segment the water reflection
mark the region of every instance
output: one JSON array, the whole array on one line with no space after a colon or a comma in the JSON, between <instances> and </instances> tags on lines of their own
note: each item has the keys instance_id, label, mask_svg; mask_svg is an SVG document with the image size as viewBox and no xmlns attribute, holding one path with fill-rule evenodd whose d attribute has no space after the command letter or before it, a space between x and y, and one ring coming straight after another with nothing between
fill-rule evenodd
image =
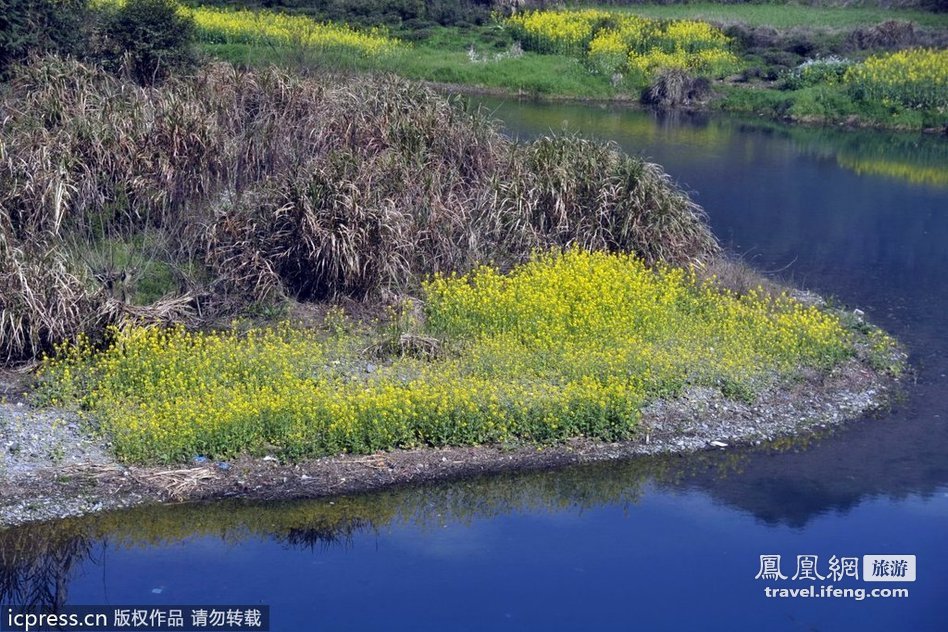
<instances>
[{"instance_id":1,"label":"water reflection","mask_svg":"<svg viewBox=\"0 0 948 632\"><path fill-rule=\"evenodd\" d=\"M773 629L941 629L945 605L935 582L948 560L944 539L948 516L948 287L943 278L948 265L948 142L943 138L794 128L683 114L670 116L568 105L527 105L492 101L511 132L528 136L565 128L614 141L661 164L697 195L721 240L762 269L860 308L907 344L918 375L892 409L828 432L750 449L648 459L473 480L315 502L292 502L263 506L236 502L140 509L0 531L0 603L95 603L112 598L138 604L158 593L179 603L281 601L275 629L390 627L435 628L614 627L628 623L630 606L643 629L705 629L711 613L730 628L766 625ZM913 588L911 604L765 603L753 578L760 553L857 555L888 552L919 554L919 567L933 570ZM682 598L681 587L704 587Z\"/></svg>"},{"instance_id":2,"label":"water reflection","mask_svg":"<svg viewBox=\"0 0 948 632\"><path fill-rule=\"evenodd\" d=\"M724 476L738 472L747 454L735 452L726 454L698 455L693 458L663 457L571 468L553 472L531 472L473 479L321 500L260 504L238 501L145 507L0 530L0 603L62 605L68 602L67 588L72 571L86 563L96 564L92 551L103 546L124 550L166 547L195 538L209 538L230 546L258 537L295 549L312 551L346 547L355 536L405 524L421 532L436 532L447 523L465 525L510 514L575 514L606 505L630 508L636 504L649 480L675 486L697 471Z\"/></svg>"},{"instance_id":3,"label":"water reflection","mask_svg":"<svg viewBox=\"0 0 948 632\"><path fill-rule=\"evenodd\" d=\"M802 465L793 461L821 450L836 438L811 436L766 447L598 464L545 473L498 476L323 500L260 504L234 502L141 508L0 531L0 603L54 605L90 603L111 604L259 603L272 606L274 631L313 629L495 629L613 627L627 621L629 595L634 595L637 621L647 629L705 629L709 610L732 623L774 616L774 605L763 600L753 576L762 553L856 555L878 550L911 551L937 569L948 512L948 488L932 489L928 500L877 473L871 481L837 480L829 459ZM904 623L906 607L882 602L874 604L788 604L768 629L814 629ZM940 594L931 575L927 582L913 587L910 629L937 629ZM867 483L902 500L878 502L867 498ZM695 589L686 607L681 608L682 591ZM908 508L925 518L912 520ZM471 599L483 605L470 611Z\"/></svg>"},{"instance_id":4,"label":"water reflection","mask_svg":"<svg viewBox=\"0 0 948 632\"><path fill-rule=\"evenodd\" d=\"M59 607L68 604L68 586L74 570L91 559L92 546L95 537L84 524L72 524L66 521L0 531L0 604L44 605Z\"/></svg>"},{"instance_id":5,"label":"water reflection","mask_svg":"<svg viewBox=\"0 0 948 632\"><path fill-rule=\"evenodd\" d=\"M948 187L948 143L943 135L927 133L905 133L858 129L844 130L828 127L788 126L770 122L718 116L705 112L670 111L666 112L639 111L608 105L520 104L496 98L478 97L470 106L482 105L502 119L514 134L531 135L575 131L605 140L635 139L639 147L662 143L699 151L702 160L722 153L734 142L737 133L789 140L793 154L832 161L838 166L859 175L878 177L939 188Z\"/></svg>"},{"instance_id":6,"label":"water reflection","mask_svg":"<svg viewBox=\"0 0 948 632\"><path fill-rule=\"evenodd\" d=\"M853 507L867 492L865 478L844 480L842 486L827 469L829 461L815 464L808 484L800 484L799 467L788 469L789 461L814 453L807 448L827 440L828 432L781 440L756 448L643 458L627 461L592 464L555 471L500 475L321 500L261 504L239 501L145 507L0 530L0 603L60 606L69 602L68 587L76 568L100 564L96 551L167 549L193 540L211 541L227 547L262 538L293 550L314 552L347 548L356 537L402 526L424 538L437 533L447 524L467 526L512 515L581 517L585 512L611 506L633 515L642 496L657 489L678 493L698 489L766 524L800 527L816 516ZM875 493L905 495L909 490L884 485L891 478L879 475Z\"/></svg>"}]
</instances>

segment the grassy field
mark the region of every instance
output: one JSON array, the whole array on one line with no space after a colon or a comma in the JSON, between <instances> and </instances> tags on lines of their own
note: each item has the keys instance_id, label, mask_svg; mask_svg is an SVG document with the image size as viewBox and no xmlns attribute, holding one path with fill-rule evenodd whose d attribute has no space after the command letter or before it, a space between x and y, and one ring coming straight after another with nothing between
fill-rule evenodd
<instances>
[{"instance_id":1,"label":"grassy field","mask_svg":"<svg viewBox=\"0 0 948 632\"><path fill-rule=\"evenodd\" d=\"M235 63L256 66L272 63L293 68L397 74L410 79L473 86L532 96L611 99L617 94L607 77L589 73L577 59L562 55L543 55L529 52L517 57L498 60L493 56L504 54L506 49L498 50L477 35L468 33L466 37L454 27L439 29L436 41L419 43L381 58L365 59L342 53L309 51L294 47L260 47L247 44L203 44L204 51ZM469 51L472 46L486 60L472 63Z\"/></svg>"},{"instance_id":2,"label":"grassy field","mask_svg":"<svg viewBox=\"0 0 948 632\"><path fill-rule=\"evenodd\" d=\"M640 5L617 9L648 17L663 19L689 19L704 20L724 24L743 23L756 26L768 26L776 28L802 27L839 29L873 25L889 20L911 21L922 26L948 28L948 13L938 13L913 9L887 9L868 7L814 7L795 4L737 4L692 3L688 4L672 4Z\"/></svg>"}]
</instances>

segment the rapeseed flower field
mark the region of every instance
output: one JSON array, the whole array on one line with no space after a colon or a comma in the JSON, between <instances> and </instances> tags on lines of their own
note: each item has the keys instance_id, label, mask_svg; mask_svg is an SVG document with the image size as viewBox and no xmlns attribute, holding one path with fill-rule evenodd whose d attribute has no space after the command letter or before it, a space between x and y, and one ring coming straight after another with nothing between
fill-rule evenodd
<instances>
[{"instance_id":1,"label":"rapeseed flower field","mask_svg":"<svg viewBox=\"0 0 948 632\"><path fill-rule=\"evenodd\" d=\"M394 53L403 43L387 34L386 30L379 27L366 30L357 30L343 23L320 22L304 15L293 15L277 11L221 8L208 6L190 6L180 5L179 12L193 18L200 39L211 44L241 44L304 48L318 51L339 50L366 57L378 57ZM92 4L99 7L122 6L125 0L94 0Z\"/></svg>"},{"instance_id":2,"label":"rapeseed flower field","mask_svg":"<svg viewBox=\"0 0 948 632\"><path fill-rule=\"evenodd\" d=\"M583 57L596 70L604 73L625 72L640 80L649 80L659 71L670 68L689 70L700 75L719 76L736 69L740 63L730 48L731 42L723 32L707 23L693 20L660 21L637 16L594 9L579 10L530 11L513 15L504 22L528 48L544 53L555 53Z\"/></svg>"},{"instance_id":3,"label":"rapeseed flower field","mask_svg":"<svg viewBox=\"0 0 948 632\"><path fill-rule=\"evenodd\" d=\"M318 22L309 17L264 10L224 9L201 6L191 9L181 8L192 16L202 39L210 43L291 46L317 50L342 49L367 57L376 57L393 53L401 45L399 41L388 36L384 29L378 28L359 32L345 24L326 22Z\"/></svg>"},{"instance_id":4,"label":"rapeseed flower field","mask_svg":"<svg viewBox=\"0 0 948 632\"><path fill-rule=\"evenodd\" d=\"M948 111L948 50L924 49L908 49L900 51L870 56L862 63L851 66L845 73L843 80L855 98L871 101L879 101L885 104L899 104L914 108L932 108L943 112Z\"/></svg>"},{"instance_id":5,"label":"rapeseed flower field","mask_svg":"<svg viewBox=\"0 0 948 632\"><path fill-rule=\"evenodd\" d=\"M141 327L112 331L109 345L100 350L84 339L43 362L40 391L50 403L79 405L101 425L121 458L137 462L176 462L201 454L219 458L276 449L287 458L407 447L499 443L519 441L548 442L579 436L616 440L634 436L642 407L654 399L675 397L690 385L712 386L733 397L753 398L757 391L806 367L830 368L854 352L850 335L835 316L786 297L753 292L739 296L682 268L649 268L632 255L574 250L536 254L531 261L506 273L484 266L464 275L435 276L423 284L424 320L413 325L421 335L439 340L443 352L431 358L394 353L380 359L370 354L375 334L336 316L321 331L284 325L260 329L201 332Z\"/></svg>"}]
</instances>

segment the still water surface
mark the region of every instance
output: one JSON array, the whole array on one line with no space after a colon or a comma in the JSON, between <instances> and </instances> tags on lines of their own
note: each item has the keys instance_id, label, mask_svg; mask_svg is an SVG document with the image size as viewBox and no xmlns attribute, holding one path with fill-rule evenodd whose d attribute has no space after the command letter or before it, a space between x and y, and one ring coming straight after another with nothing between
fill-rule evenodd
<instances>
[{"instance_id":1,"label":"still water surface","mask_svg":"<svg viewBox=\"0 0 948 632\"><path fill-rule=\"evenodd\" d=\"M752 449L653 459L454 483L329 501L260 505L220 503L204 507L159 507L0 531L0 603L47 602L77 604L269 604L273 630L376 629L580 629L945 630L948 611L948 143L945 139L756 126L721 118L669 117L597 107L485 101L513 135L527 137L565 129L614 142L663 166L703 204L721 241L758 268L861 309L908 345L918 378L893 410L852 423L831 434ZM821 574L831 555L916 554L919 574L906 600L767 599L764 586L803 587L811 582L754 580L763 554L781 554L783 573L793 576L797 555L818 555ZM834 585L869 588L880 586L847 578Z\"/></svg>"}]
</instances>

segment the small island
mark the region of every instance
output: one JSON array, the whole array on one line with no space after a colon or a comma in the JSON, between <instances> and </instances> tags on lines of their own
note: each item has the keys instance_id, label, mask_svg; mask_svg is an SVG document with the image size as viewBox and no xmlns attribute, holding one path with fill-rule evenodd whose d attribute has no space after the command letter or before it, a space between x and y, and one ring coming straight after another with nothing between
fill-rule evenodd
<instances>
[{"instance_id":1,"label":"small island","mask_svg":"<svg viewBox=\"0 0 948 632\"><path fill-rule=\"evenodd\" d=\"M0 522L7 524L153 502L239 497L270 499L320 496L479 473L620 458L637 454L724 448L833 425L887 403L906 364L896 342L855 311L765 278L723 251L699 207L660 167L611 145L562 134L514 143L487 113L404 78L315 73L185 58L178 73L143 55L133 67L49 54L10 65L0 99L0 351L8 368L0 419L8 451L0 475ZM185 33L192 19L168 2L148 1L168 8L167 21ZM117 41L138 3L129 1L106 35Z\"/></svg>"}]
</instances>

